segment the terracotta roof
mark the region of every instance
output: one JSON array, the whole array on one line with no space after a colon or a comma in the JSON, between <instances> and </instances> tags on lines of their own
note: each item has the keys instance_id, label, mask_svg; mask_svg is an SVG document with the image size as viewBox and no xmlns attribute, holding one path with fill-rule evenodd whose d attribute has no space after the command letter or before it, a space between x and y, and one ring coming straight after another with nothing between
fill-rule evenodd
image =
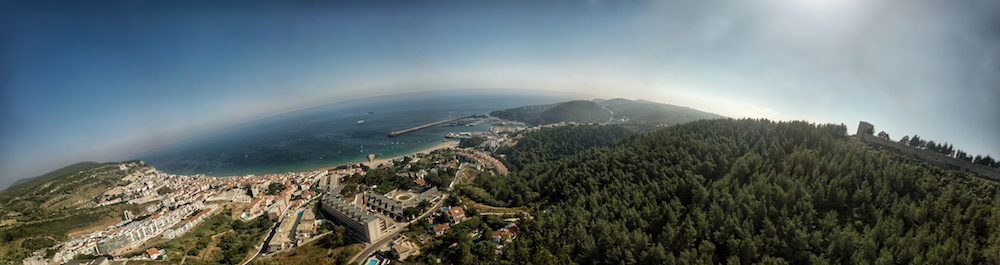
<instances>
[{"instance_id":1,"label":"terracotta roof","mask_svg":"<svg viewBox=\"0 0 1000 265\"><path fill-rule=\"evenodd\" d=\"M455 217L464 216L464 210L460 207L453 207L449 209L448 209L447 213L449 216L450 217Z\"/></svg>"},{"instance_id":2,"label":"terracotta roof","mask_svg":"<svg viewBox=\"0 0 1000 265\"><path fill-rule=\"evenodd\" d=\"M450 225L446 223L439 223L441 224L437 224L433 225L433 230L434 228L435 233L440 233L450 228Z\"/></svg>"}]
</instances>

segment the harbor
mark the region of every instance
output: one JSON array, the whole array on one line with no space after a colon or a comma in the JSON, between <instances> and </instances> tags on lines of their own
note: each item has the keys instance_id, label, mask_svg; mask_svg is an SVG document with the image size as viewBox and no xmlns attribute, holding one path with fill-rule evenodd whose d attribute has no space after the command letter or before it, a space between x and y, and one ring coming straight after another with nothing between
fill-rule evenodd
<instances>
[{"instance_id":1,"label":"harbor","mask_svg":"<svg viewBox=\"0 0 1000 265\"><path fill-rule=\"evenodd\" d=\"M388 137L392 137L417 130L422 129L441 124L463 119L476 117L480 115L471 115L469 116L465 116L446 120L432 123L414 127L408 129L397 131L392 132L388 134Z\"/></svg>"}]
</instances>

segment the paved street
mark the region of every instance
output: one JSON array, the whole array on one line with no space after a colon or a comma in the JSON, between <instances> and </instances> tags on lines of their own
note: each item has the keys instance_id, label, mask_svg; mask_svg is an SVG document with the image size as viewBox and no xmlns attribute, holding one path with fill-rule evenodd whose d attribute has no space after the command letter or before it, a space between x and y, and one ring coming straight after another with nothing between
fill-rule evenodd
<instances>
[{"instance_id":1,"label":"paved street","mask_svg":"<svg viewBox=\"0 0 1000 265\"><path fill-rule=\"evenodd\" d=\"M396 223L397 228L393 232L387 233L391 236L385 236L375 241L360 252L352 259L352 263L357 264L361 264L373 253L386 244L392 241L392 239L399 235L408 231L407 226L412 222ZM413 220L419 220L424 218L437 211L450 195L448 192L444 192L442 199L432 206L431 209L422 214ZM466 165L462 164L459 171L449 187L449 192L452 186L459 181L461 173L461 169Z\"/></svg>"},{"instance_id":2,"label":"paved street","mask_svg":"<svg viewBox=\"0 0 1000 265\"><path fill-rule=\"evenodd\" d=\"M360 264L371 255L380 248L393 240L397 236L408 231L408 230L405 226L401 226L386 235L369 245L363 250L357 254L352 262L356 264ZM407 223L400 223L396 225L409 224Z\"/></svg>"}]
</instances>

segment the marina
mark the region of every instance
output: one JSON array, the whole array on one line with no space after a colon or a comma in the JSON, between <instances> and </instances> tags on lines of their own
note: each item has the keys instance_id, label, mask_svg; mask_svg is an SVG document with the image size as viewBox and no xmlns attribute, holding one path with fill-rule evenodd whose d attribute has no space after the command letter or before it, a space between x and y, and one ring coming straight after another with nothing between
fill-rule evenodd
<instances>
[{"instance_id":1,"label":"marina","mask_svg":"<svg viewBox=\"0 0 1000 265\"><path fill-rule=\"evenodd\" d=\"M436 122L419 126L413 127L408 129L397 131L392 132L388 134L388 137L392 137L417 130L426 128L437 125L454 121L462 119L475 117L479 115L471 115L469 116L465 116Z\"/></svg>"}]
</instances>

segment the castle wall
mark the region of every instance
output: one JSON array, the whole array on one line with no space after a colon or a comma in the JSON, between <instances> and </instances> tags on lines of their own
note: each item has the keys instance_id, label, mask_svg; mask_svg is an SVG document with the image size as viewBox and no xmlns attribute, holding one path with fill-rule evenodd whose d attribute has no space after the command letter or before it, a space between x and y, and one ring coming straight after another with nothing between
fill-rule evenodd
<instances>
[{"instance_id":1,"label":"castle wall","mask_svg":"<svg viewBox=\"0 0 1000 265\"><path fill-rule=\"evenodd\" d=\"M861 139L867 142L889 147L895 148L906 154L913 155L920 159L933 164L942 165L950 165L986 178L1000 181L1000 170L986 166L972 163L968 161L952 158L930 150L924 150L902 144L898 142L883 139L868 133L867 128L875 128L871 124L862 121L859 125L857 135Z\"/></svg>"}]
</instances>

